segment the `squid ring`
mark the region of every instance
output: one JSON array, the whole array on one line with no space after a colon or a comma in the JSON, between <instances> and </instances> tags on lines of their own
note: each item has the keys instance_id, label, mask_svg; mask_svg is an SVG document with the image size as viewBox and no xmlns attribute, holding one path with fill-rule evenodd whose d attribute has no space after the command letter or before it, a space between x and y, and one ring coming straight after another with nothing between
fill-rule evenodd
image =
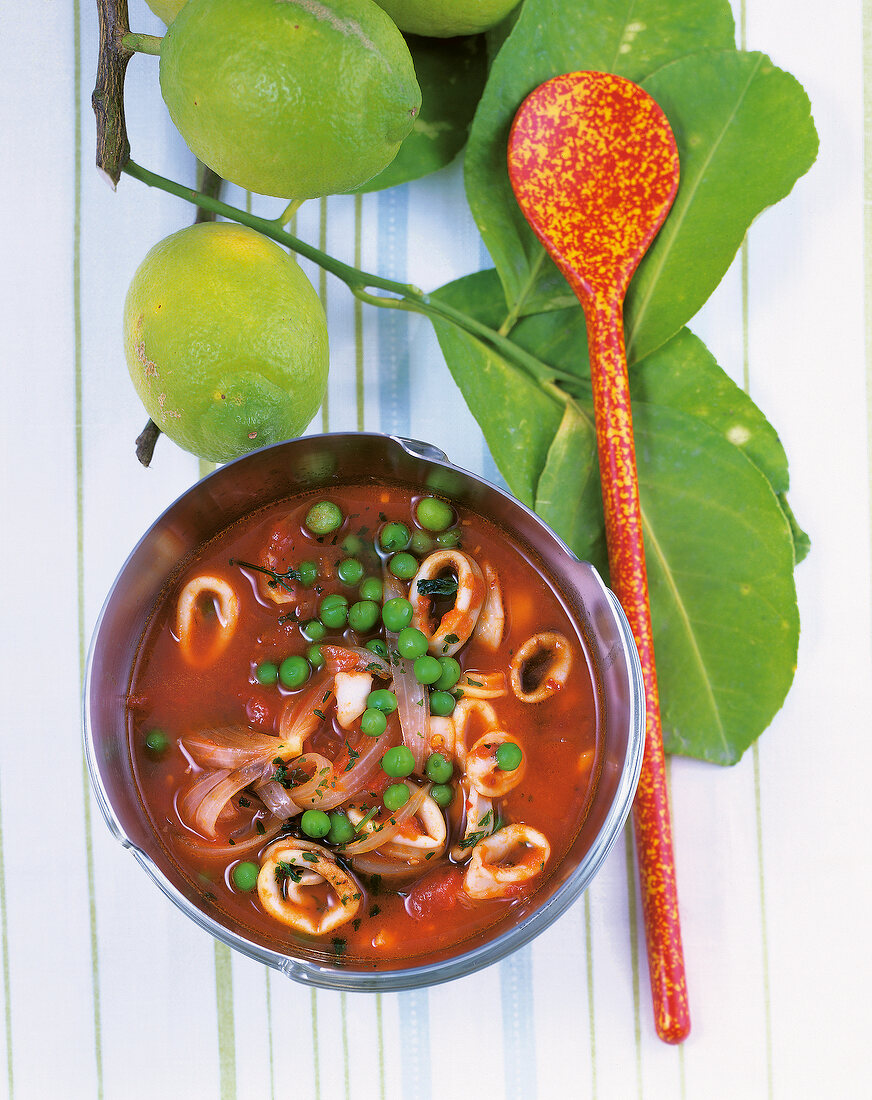
<instances>
[{"instance_id":1,"label":"squid ring","mask_svg":"<svg viewBox=\"0 0 872 1100\"><path fill-rule=\"evenodd\" d=\"M404 830L398 833L380 849L381 854L391 858L407 860L422 859L430 853L435 854L441 852L445 844L447 836L446 822L442 812L432 797L428 795L423 801L419 809L412 819L403 824L413 826L418 834L414 836L404 835Z\"/></svg>"},{"instance_id":2,"label":"squid ring","mask_svg":"<svg viewBox=\"0 0 872 1100\"><path fill-rule=\"evenodd\" d=\"M485 584L480 567L471 557L457 550L446 549L434 552L424 559L410 585L409 598L413 608L412 625L422 631L427 639L430 652L439 655L453 655L470 637L477 623L485 597ZM458 585L454 606L443 615L435 630L431 626L430 597L418 589L419 581L435 580L445 569L452 569L457 575Z\"/></svg>"},{"instance_id":3,"label":"squid ring","mask_svg":"<svg viewBox=\"0 0 872 1100\"><path fill-rule=\"evenodd\" d=\"M457 703L451 716L454 733L453 742L450 748L459 767L465 770L467 757L466 734L466 727L473 714L477 714L481 719L486 731L497 730L499 726L499 721L492 705L484 699L464 697Z\"/></svg>"},{"instance_id":4,"label":"squid ring","mask_svg":"<svg viewBox=\"0 0 872 1100\"><path fill-rule=\"evenodd\" d=\"M450 850L451 859L458 863L465 861L476 843L494 831L495 817L491 800L484 797L470 785L468 777L464 776L459 785L459 790L463 797L465 817L463 836Z\"/></svg>"},{"instance_id":5,"label":"squid ring","mask_svg":"<svg viewBox=\"0 0 872 1100\"><path fill-rule=\"evenodd\" d=\"M203 667L213 662L224 650L235 632L239 615L239 602L235 591L229 583L220 577L209 575L200 575L188 582L179 595L176 616L176 635L186 662L196 667ZM202 614L198 609L198 603L204 595L211 595L215 606L217 623L211 645L203 652L197 652L194 645L195 636L202 621Z\"/></svg>"},{"instance_id":6,"label":"squid ring","mask_svg":"<svg viewBox=\"0 0 872 1100\"><path fill-rule=\"evenodd\" d=\"M516 652L510 665L510 678L512 689L517 698L526 703L537 703L548 699L566 684L572 665L572 652L570 644L565 636L556 632L544 632L532 636ZM525 676L532 661L538 663L546 657L548 662L537 668L536 684L528 691L524 685Z\"/></svg>"},{"instance_id":7,"label":"squid ring","mask_svg":"<svg viewBox=\"0 0 872 1100\"><path fill-rule=\"evenodd\" d=\"M297 931L316 936L324 935L352 919L359 908L362 894L360 888L325 849L307 842L291 839L271 848L264 859L257 879L257 892L263 909L272 917Z\"/></svg>"},{"instance_id":8,"label":"squid ring","mask_svg":"<svg viewBox=\"0 0 872 1100\"><path fill-rule=\"evenodd\" d=\"M467 754L465 769L471 786L485 797L491 799L504 796L521 782L526 768L526 756L522 755L520 765L512 770L503 770L498 766L496 752L501 744L518 744L517 740L505 732L498 730L492 730L476 741Z\"/></svg>"},{"instance_id":9,"label":"squid ring","mask_svg":"<svg viewBox=\"0 0 872 1100\"><path fill-rule=\"evenodd\" d=\"M506 826L494 834L482 840L475 846L463 880L463 889L471 898L482 899L505 896L512 887L529 881L541 873L550 856L550 843L542 833L528 825L520 823Z\"/></svg>"}]
</instances>

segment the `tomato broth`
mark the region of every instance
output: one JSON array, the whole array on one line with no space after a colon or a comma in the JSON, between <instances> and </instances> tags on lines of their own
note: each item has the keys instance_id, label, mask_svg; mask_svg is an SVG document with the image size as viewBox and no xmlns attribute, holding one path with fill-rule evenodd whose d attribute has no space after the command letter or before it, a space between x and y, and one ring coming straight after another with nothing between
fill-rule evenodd
<instances>
[{"instance_id":1,"label":"tomato broth","mask_svg":"<svg viewBox=\"0 0 872 1100\"><path fill-rule=\"evenodd\" d=\"M454 952L456 945L509 916L553 874L580 828L597 779L597 704L585 645L553 584L517 545L477 514L395 486L345 486L271 505L223 531L182 566L163 591L139 647L128 695L128 730L135 779L153 829L193 889L239 924L284 949L313 952L353 966L378 968Z\"/></svg>"}]
</instances>

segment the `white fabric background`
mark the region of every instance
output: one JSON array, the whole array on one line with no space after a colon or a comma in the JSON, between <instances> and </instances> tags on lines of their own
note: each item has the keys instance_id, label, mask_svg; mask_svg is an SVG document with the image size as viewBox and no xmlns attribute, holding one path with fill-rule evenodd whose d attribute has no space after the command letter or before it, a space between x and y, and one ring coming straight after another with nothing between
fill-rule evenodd
<instances>
[{"instance_id":1,"label":"white fabric background","mask_svg":"<svg viewBox=\"0 0 872 1100\"><path fill-rule=\"evenodd\" d=\"M88 1L5 0L0 13L0 364L2 691L0 730L0 1093L17 1098L281 1097L424 1100L453 1091L510 1100L557 1096L613 1098L856 1097L868 1095L870 999L870 605L869 410L864 282L870 257L865 226L864 46L872 10L852 0L747 0L735 9L750 48L762 48L806 85L821 138L819 161L788 199L759 219L747 241L747 313L739 261L692 326L740 383L747 367L750 392L782 435L792 468L791 502L814 547L797 574L802 623L798 674L785 706L756 747L729 771L677 758L670 765L676 850L694 1033L682 1048L667 1048L654 1035L629 841L618 845L587 896L530 948L479 975L423 993L374 997L307 991L220 947L178 913L108 834L87 788L79 732L80 683L87 640L110 581L141 532L200 473L197 461L161 439L150 471L137 466L131 444L146 419L126 375L120 340L121 304L132 271L153 242L190 221L192 208L126 178L114 195L92 168L96 17ZM331 328L332 364L326 428L400 431L439 444L459 464L490 475L492 464L422 318L364 310L359 342L351 298L341 284L323 279ZM456 165L435 177L360 204L362 267L431 288L485 264ZM136 57L128 69L128 120L136 160L177 179L193 182L193 165L158 99L155 58ZM304 206L298 234L345 260L354 261L355 201L343 198ZM130 0L134 27L159 33L159 25L139 0ZM357 398L357 356L362 355L363 401Z\"/></svg>"}]
</instances>

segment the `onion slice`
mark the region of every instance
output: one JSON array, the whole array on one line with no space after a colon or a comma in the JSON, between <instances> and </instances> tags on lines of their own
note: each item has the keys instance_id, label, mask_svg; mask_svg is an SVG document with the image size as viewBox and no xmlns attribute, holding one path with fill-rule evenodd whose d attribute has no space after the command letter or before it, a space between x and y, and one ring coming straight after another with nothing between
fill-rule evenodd
<instances>
[{"instance_id":1,"label":"onion slice","mask_svg":"<svg viewBox=\"0 0 872 1100\"><path fill-rule=\"evenodd\" d=\"M389 662L376 653L364 647L354 646L340 646L322 643L320 649L325 661L325 667L329 673L334 674L338 672L365 671L369 672L384 679L389 679L392 675L392 670Z\"/></svg>"},{"instance_id":2,"label":"onion slice","mask_svg":"<svg viewBox=\"0 0 872 1100\"><path fill-rule=\"evenodd\" d=\"M416 772L422 773L429 750L430 728L429 694L425 686L419 683L415 678L411 661L398 657L394 672L394 691L397 698L397 711L402 731L403 743L413 754ZM405 596L399 582L389 571L384 571L384 600ZM389 651L397 652L398 634L385 628Z\"/></svg>"},{"instance_id":3,"label":"onion slice","mask_svg":"<svg viewBox=\"0 0 872 1100\"><path fill-rule=\"evenodd\" d=\"M427 784L413 790L409 800L401 810L391 815L386 824L373 825L370 821L365 828L367 834L361 839L348 844L342 850L341 855L351 857L375 850L390 840L398 831L402 823L417 813L429 793L431 785ZM351 821L356 812L351 809L348 816Z\"/></svg>"}]
</instances>

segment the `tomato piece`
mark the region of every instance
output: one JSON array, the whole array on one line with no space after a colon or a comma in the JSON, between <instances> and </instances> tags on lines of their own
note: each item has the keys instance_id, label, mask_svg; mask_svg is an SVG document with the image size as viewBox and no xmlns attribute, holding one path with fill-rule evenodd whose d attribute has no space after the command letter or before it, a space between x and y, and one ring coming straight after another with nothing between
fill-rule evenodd
<instances>
[{"instance_id":1,"label":"tomato piece","mask_svg":"<svg viewBox=\"0 0 872 1100\"><path fill-rule=\"evenodd\" d=\"M435 869L415 884L405 902L405 908L409 915L415 919L425 919L437 913L446 911L456 906L463 878L463 872L459 867L449 866Z\"/></svg>"}]
</instances>

